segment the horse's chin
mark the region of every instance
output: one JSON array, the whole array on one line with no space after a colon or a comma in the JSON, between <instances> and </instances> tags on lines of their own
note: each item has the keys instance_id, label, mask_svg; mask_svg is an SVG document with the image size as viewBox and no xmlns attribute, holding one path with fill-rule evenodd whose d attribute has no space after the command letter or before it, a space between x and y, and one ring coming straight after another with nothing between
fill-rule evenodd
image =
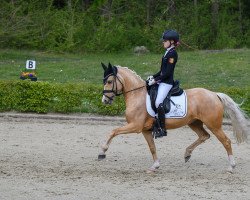
<instances>
[{"instance_id":1,"label":"horse's chin","mask_svg":"<svg viewBox=\"0 0 250 200\"><path fill-rule=\"evenodd\" d=\"M113 102L114 101L109 101L108 103L110 106Z\"/></svg>"},{"instance_id":2,"label":"horse's chin","mask_svg":"<svg viewBox=\"0 0 250 200\"><path fill-rule=\"evenodd\" d=\"M109 105L110 105L114 102L112 101L108 101L110 102L104 102L104 104Z\"/></svg>"}]
</instances>

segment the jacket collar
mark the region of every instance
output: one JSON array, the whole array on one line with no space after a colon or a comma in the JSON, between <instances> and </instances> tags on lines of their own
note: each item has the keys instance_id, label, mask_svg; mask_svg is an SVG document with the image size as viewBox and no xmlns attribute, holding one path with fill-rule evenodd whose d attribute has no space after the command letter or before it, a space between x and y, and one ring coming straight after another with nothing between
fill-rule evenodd
<instances>
[{"instance_id":1,"label":"jacket collar","mask_svg":"<svg viewBox=\"0 0 250 200\"><path fill-rule=\"evenodd\" d=\"M169 51L175 48L174 46L167 48L165 53L164 56L165 57Z\"/></svg>"}]
</instances>

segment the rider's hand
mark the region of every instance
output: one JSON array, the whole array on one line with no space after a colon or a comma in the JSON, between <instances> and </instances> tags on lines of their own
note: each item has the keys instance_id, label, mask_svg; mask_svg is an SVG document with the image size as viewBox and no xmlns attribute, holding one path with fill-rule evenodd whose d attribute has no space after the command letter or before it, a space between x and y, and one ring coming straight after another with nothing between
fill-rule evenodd
<instances>
[{"instance_id":1,"label":"rider's hand","mask_svg":"<svg viewBox=\"0 0 250 200\"><path fill-rule=\"evenodd\" d=\"M149 87L150 86L156 83L154 79L150 79L146 81L146 83Z\"/></svg>"},{"instance_id":2,"label":"rider's hand","mask_svg":"<svg viewBox=\"0 0 250 200\"><path fill-rule=\"evenodd\" d=\"M152 76L148 76L146 81L152 80L154 77Z\"/></svg>"}]
</instances>

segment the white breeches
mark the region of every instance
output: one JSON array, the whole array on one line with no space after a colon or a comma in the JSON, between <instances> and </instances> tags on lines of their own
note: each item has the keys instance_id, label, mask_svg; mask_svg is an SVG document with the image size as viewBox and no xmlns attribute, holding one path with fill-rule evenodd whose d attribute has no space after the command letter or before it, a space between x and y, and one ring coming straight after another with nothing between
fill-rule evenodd
<instances>
[{"instance_id":1,"label":"white breeches","mask_svg":"<svg viewBox=\"0 0 250 200\"><path fill-rule=\"evenodd\" d=\"M160 83L159 85L157 97L155 103L156 108L158 108L158 107L161 102L162 104L164 100L173 86L173 85L168 84L164 83Z\"/></svg>"}]
</instances>

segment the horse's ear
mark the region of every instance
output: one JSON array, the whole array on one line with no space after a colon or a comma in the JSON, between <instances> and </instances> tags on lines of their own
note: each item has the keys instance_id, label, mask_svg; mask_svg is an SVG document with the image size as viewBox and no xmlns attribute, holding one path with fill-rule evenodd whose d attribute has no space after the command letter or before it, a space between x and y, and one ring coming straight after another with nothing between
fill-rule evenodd
<instances>
[{"instance_id":1,"label":"horse's ear","mask_svg":"<svg viewBox=\"0 0 250 200\"><path fill-rule=\"evenodd\" d=\"M113 72L113 69L111 68L113 68L111 64L109 62L108 66L107 70L108 68L108 71Z\"/></svg>"},{"instance_id":2,"label":"horse's ear","mask_svg":"<svg viewBox=\"0 0 250 200\"><path fill-rule=\"evenodd\" d=\"M107 66L103 63L101 61L101 64L105 72L107 70Z\"/></svg>"},{"instance_id":3,"label":"horse's ear","mask_svg":"<svg viewBox=\"0 0 250 200\"><path fill-rule=\"evenodd\" d=\"M113 66L112 69L114 75L117 75L117 71L118 71L116 66Z\"/></svg>"}]
</instances>

